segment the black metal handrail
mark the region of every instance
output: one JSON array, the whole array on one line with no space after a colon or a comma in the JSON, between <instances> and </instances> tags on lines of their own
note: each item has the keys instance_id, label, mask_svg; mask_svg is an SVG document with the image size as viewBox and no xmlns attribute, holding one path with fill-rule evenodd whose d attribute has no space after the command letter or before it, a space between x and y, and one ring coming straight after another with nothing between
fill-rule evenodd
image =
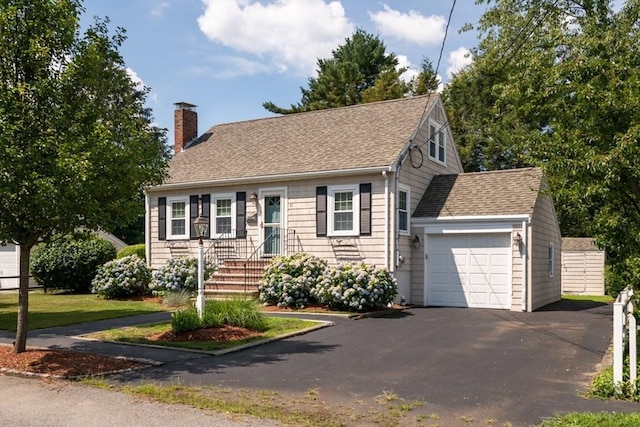
<instances>
[{"instance_id":1,"label":"black metal handrail","mask_svg":"<svg viewBox=\"0 0 640 427\"><path fill-rule=\"evenodd\" d=\"M246 236L246 231L236 232L236 230L232 230L219 234L211 238L209 246L205 252L205 261L211 265L218 266L227 259L244 259L252 248L253 242Z\"/></svg>"},{"instance_id":2,"label":"black metal handrail","mask_svg":"<svg viewBox=\"0 0 640 427\"><path fill-rule=\"evenodd\" d=\"M261 261L277 256L286 255L296 252L298 244L295 230L291 229L278 228L274 228L269 235L265 237L264 241L247 257L244 263L245 280L244 278L245 294L248 292L249 283L256 283L262 277L263 273Z\"/></svg>"}]
</instances>

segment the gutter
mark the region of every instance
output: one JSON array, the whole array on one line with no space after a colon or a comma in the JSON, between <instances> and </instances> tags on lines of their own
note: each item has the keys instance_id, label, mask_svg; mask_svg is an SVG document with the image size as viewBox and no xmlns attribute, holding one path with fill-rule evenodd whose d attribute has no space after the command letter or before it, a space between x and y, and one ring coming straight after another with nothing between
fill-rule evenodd
<instances>
[{"instance_id":1,"label":"gutter","mask_svg":"<svg viewBox=\"0 0 640 427\"><path fill-rule=\"evenodd\" d=\"M145 190L145 220L144 224L145 240L145 255L147 267L151 265L151 241L150 218L151 214L150 209L150 205L149 196Z\"/></svg>"},{"instance_id":2,"label":"gutter","mask_svg":"<svg viewBox=\"0 0 640 427\"><path fill-rule=\"evenodd\" d=\"M521 310L524 312L528 311L528 288L529 284L528 277L528 235L529 229L528 224L528 220L522 220L522 232L523 236L522 245L521 252L522 250L522 261L523 265L522 270L523 274L522 285L522 306Z\"/></svg>"},{"instance_id":3,"label":"gutter","mask_svg":"<svg viewBox=\"0 0 640 427\"><path fill-rule=\"evenodd\" d=\"M317 171L297 173L281 174L246 177L229 178L225 179L161 184L147 189L147 193L169 190L187 189L214 186L232 185L236 184L263 183L266 181L274 182L318 178L326 178L338 176L347 176L367 174L375 174L392 170L391 166L374 166L376 167L323 171Z\"/></svg>"},{"instance_id":4,"label":"gutter","mask_svg":"<svg viewBox=\"0 0 640 427\"><path fill-rule=\"evenodd\" d=\"M390 254L389 256L390 248L389 246L390 242L390 232L389 228L390 218L390 210L389 179L386 170L382 170L382 175L385 181L385 238L384 236L385 244L385 268L390 271Z\"/></svg>"}]
</instances>

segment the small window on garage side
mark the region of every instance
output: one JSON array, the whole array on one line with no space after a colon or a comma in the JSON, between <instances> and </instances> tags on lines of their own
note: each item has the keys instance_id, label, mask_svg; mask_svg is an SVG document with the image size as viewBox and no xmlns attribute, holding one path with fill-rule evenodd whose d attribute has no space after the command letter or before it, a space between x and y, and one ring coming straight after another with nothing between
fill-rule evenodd
<instances>
[{"instance_id":1,"label":"small window on garage side","mask_svg":"<svg viewBox=\"0 0 640 427\"><path fill-rule=\"evenodd\" d=\"M398 193L398 216L399 230L401 233L408 234L409 232L409 205L410 201L409 194L409 187L400 186Z\"/></svg>"},{"instance_id":2,"label":"small window on garage side","mask_svg":"<svg viewBox=\"0 0 640 427\"><path fill-rule=\"evenodd\" d=\"M169 216L170 232L168 237L172 239L184 239L188 238L187 220L188 216L188 202L186 198L182 198L178 199L169 199Z\"/></svg>"},{"instance_id":3,"label":"small window on garage side","mask_svg":"<svg viewBox=\"0 0 640 427\"><path fill-rule=\"evenodd\" d=\"M549 277L554 277L555 271L555 264L554 260L555 254L555 250L553 242L549 242L548 251L548 273Z\"/></svg>"}]
</instances>

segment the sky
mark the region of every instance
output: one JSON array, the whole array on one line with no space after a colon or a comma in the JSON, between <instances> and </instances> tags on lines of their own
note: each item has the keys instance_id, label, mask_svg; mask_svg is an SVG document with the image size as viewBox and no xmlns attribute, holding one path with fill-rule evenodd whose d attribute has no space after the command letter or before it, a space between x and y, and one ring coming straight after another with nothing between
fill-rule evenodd
<instances>
[{"instance_id":1,"label":"sky","mask_svg":"<svg viewBox=\"0 0 640 427\"><path fill-rule=\"evenodd\" d=\"M131 78L149 88L147 106L153 110L155 124L168 130L168 143L173 144L173 111L175 102L186 102L197 105L200 135L212 125L274 116L261 106L267 100L285 108L301 100L300 87L307 87L308 78L315 76L317 59L331 57L331 51L339 46L359 28L378 36L384 41L388 53L397 54L401 66L409 67L404 77L408 79L417 71L424 56L436 66L444 42L438 73L444 83L457 71L470 62L468 51L478 43L477 32L458 32L465 23L476 24L486 7L471 0L459 0L455 3L445 41L445 33L454 0L198 0L85 0L81 23L84 29L96 18L109 18L112 32L118 27L125 28L127 38L120 50Z\"/></svg>"}]
</instances>

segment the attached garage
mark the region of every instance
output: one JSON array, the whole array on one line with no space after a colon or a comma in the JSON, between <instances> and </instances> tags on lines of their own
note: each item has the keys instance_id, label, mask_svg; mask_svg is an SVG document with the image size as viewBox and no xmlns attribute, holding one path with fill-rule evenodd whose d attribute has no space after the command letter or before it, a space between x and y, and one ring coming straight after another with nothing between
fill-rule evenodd
<instances>
[{"instance_id":1,"label":"attached garage","mask_svg":"<svg viewBox=\"0 0 640 427\"><path fill-rule=\"evenodd\" d=\"M19 274L19 248L15 245L9 244L5 246L0 246L0 289L14 289L19 287L19 279L17 278Z\"/></svg>"},{"instance_id":2,"label":"attached garage","mask_svg":"<svg viewBox=\"0 0 640 427\"><path fill-rule=\"evenodd\" d=\"M560 249L560 232L552 201L544 192L544 180L541 170L534 168L435 176L426 191L412 216L411 229L415 241L424 243L412 258L411 302L420 305L532 311L561 299Z\"/></svg>"},{"instance_id":3,"label":"attached garage","mask_svg":"<svg viewBox=\"0 0 640 427\"><path fill-rule=\"evenodd\" d=\"M480 234L435 234L427 236L427 281L429 285L427 289L427 304L441 306L506 309L511 309L511 233L482 233Z\"/></svg>"}]
</instances>

